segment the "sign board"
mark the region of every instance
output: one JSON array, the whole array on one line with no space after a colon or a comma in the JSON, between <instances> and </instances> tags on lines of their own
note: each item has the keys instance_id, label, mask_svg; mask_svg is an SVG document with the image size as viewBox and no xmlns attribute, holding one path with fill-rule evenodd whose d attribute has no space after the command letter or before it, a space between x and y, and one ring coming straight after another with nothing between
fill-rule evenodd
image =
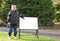
<instances>
[{"instance_id":1,"label":"sign board","mask_svg":"<svg viewBox=\"0 0 60 41\"><path fill-rule=\"evenodd\" d=\"M24 17L24 20L23 18L19 18L20 22L19 23L19 29L38 29L38 18L36 17Z\"/></svg>"}]
</instances>

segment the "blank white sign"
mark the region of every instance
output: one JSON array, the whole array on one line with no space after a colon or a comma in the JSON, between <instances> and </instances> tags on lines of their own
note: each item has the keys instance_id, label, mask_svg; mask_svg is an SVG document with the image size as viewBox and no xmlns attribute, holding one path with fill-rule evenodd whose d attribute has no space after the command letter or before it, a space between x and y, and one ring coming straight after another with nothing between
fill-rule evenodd
<instances>
[{"instance_id":1,"label":"blank white sign","mask_svg":"<svg viewBox=\"0 0 60 41\"><path fill-rule=\"evenodd\" d=\"M19 29L38 29L38 18L36 17L24 17L24 19L20 18L19 17L20 20L19 25Z\"/></svg>"}]
</instances>

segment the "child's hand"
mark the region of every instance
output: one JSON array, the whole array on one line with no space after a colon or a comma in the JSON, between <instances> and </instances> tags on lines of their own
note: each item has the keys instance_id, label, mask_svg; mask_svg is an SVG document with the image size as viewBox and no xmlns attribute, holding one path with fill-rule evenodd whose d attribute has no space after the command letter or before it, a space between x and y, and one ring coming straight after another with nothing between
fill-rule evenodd
<instances>
[{"instance_id":1,"label":"child's hand","mask_svg":"<svg viewBox=\"0 0 60 41\"><path fill-rule=\"evenodd\" d=\"M24 20L26 19L24 18L23 18Z\"/></svg>"},{"instance_id":2,"label":"child's hand","mask_svg":"<svg viewBox=\"0 0 60 41\"><path fill-rule=\"evenodd\" d=\"M10 22L7 23L10 24Z\"/></svg>"}]
</instances>

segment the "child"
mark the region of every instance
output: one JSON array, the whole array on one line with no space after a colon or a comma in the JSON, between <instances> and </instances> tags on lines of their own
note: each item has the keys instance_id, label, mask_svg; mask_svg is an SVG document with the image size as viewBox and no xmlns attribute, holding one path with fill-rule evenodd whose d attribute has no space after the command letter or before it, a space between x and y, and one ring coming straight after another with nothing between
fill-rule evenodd
<instances>
[{"instance_id":1,"label":"child","mask_svg":"<svg viewBox=\"0 0 60 41\"><path fill-rule=\"evenodd\" d=\"M17 32L17 26L19 22L19 15L21 18L25 18L20 14L18 13L20 12L18 12L15 4L12 4L11 7L11 9L9 13L8 14L7 20L9 25L10 25L9 28L8 38L9 40L13 30L14 28L14 38L16 38Z\"/></svg>"}]
</instances>

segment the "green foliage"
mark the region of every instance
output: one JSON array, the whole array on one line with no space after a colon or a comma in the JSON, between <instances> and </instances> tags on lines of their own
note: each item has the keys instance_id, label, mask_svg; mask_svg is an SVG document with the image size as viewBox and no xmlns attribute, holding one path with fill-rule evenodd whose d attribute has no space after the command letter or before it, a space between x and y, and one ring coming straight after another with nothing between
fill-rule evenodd
<instances>
[{"instance_id":1,"label":"green foliage","mask_svg":"<svg viewBox=\"0 0 60 41\"><path fill-rule=\"evenodd\" d=\"M57 19L57 22L60 22L60 11L56 11L55 16L56 21Z\"/></svg>"},{"instance_id":2,"label":"green foliage","mask_svg":"<svg viewBox=\"0 0 60 41\"><path fill-rule=\"evenodd\" d=\"M54 3L50 0L2 0L1 4L2 4L0 8L1 8L0 13L1 11L0 16L2 20L6 20L7 15L10 9L10 7L12 3L16 3L17 4L17 8L19 12L23 14L23 16L25 16L28 17L26 16L30 17L28 16L33 17L38 17L39 19L39 26L40 24L49 25L53 23L52 20L54 20L54 11L55 13L54 8L52 4ZM4 18L3 16L4 14ZM4 4L4 2L5 2L5 3Z\"/></svg>"}]
</instances>

